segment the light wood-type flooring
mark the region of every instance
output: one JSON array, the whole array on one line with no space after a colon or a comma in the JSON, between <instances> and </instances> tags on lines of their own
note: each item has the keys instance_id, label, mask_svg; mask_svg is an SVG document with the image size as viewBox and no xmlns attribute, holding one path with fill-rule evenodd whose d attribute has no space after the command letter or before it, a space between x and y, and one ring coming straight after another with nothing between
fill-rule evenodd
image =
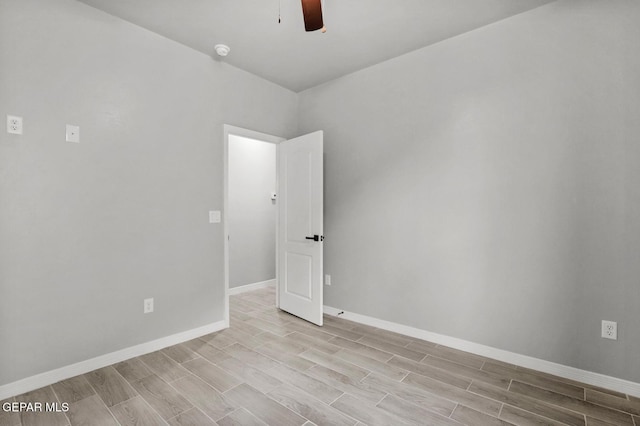
<instances>
[{"instance_id":1,"label":"light wood-type flooring","mask_svg":"<svg viewBox=\"0 0 640 426\"><path fill-rule=\"evenodd\" d=\"M640 426L640 399L511 365L397 334L333 317L325 317L325 327L317 327L276 309L274 288L231 296L231 325L229 329L91 372L5 401L68 402L71 408L67 413L34 413L10 414L0 410L0 425L20 426L97 425L275 425L461 425L560 425L589 426L618 425Z\"/></svg>"}]
</instances>

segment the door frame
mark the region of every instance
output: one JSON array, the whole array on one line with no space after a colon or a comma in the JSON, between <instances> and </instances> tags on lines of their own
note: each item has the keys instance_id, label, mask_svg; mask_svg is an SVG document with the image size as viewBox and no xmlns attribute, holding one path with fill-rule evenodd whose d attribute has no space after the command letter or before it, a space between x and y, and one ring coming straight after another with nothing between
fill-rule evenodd
<instances>
[{"instance_id":1,"label":"door frame","mask_svg":"<svg viewBox=\"0 0 640 426\"><path fill-rule=\"evenodd\" d=\"M228 215L229 193L229 137L230 135L248 138L268 143L276 144L276 191L277 191L279 180L279 174L277 165L279 160L279 149L278 144L286 140L285 138L230 125L224 123L223 128L224 133L223 170L223 221L224 255L224 320L228 328L230 324L229 301L229 271L230 267L229 256L229 226ZM276 209L276 273L276 290L279 285L278 240L277 236L279 231L279 209ZM278 291L276 291L276 306L279 306L279 298Z\"/></svg>"}]
</instances>

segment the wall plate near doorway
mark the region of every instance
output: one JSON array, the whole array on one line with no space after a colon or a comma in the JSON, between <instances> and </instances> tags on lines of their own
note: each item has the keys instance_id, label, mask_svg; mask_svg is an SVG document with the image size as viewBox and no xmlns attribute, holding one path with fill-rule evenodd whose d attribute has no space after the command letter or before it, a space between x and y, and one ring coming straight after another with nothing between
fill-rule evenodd
<instances>
[{"instance_id":1,"label":"wall plate near doorway","mask_svg":"<svg viewBox=\"0 0 640 426\"><path fill-rule=\"evenodd\" d=\"M219 211L209 211L209 223L220 223L221 221L221 212Z\"/></svg>"},{"instance_id":2,"label":"wall plate near doorway","mask_svg":"<svg viewBox=\"0 0 640 426\"><path fill-rule=\"evenodd\" d=\"M80 143L80 128L79 126L67 124L66 127L66 142Z\"/></svg>"}]
</instances>

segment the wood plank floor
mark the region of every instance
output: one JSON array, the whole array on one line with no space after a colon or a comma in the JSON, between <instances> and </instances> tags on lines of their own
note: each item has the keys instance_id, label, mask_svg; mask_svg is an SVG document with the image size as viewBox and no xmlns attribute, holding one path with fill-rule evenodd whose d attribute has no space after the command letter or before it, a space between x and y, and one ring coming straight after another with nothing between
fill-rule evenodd
<instances>
[{"instance_id":1,"label":"wood plank floor","mask_svg":"<svg viewBox=\"0 0 640 426\"><path fill-rule=\"evenodd\" d=\"M274 288L267 288L231 297L231 325L229 329L104 368L5 401L69 402L70 410L66 413L31 413L11 414L0 411L0 426L65 425L199 425L404 425L559 425L592 426L619 425L640 426L640 399L507 364L424 341L332 317L325 317L325 327L317 327L276 309Z\"/></svg>"}]
</instances>

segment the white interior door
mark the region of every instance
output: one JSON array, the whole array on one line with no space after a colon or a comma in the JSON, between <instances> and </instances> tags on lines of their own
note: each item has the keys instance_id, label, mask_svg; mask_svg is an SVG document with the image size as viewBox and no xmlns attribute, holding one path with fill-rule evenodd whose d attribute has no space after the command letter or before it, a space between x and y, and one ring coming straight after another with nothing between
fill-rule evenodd
<instances>
[{"instance_id":1,"label":"white interior door","mask_svg":"<svg viewBox=\"0 0 640 426\"><path fill-rule=\"evenodd\" d=\"M278 203L279 207L278 232L278 300L280 309L318 325L322 325L323 311L323 132L320 131L282 142L278 146Z\"/></svg>"}]
</instances>

